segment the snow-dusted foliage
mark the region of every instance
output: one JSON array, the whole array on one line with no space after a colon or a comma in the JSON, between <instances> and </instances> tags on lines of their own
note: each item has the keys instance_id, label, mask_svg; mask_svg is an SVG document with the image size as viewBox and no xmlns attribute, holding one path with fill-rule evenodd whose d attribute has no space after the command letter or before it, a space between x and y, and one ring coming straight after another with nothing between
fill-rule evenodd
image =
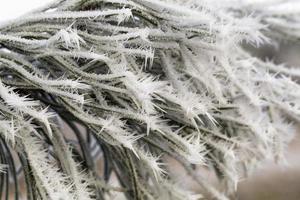
<instances>
[{"instance_id":1,"label":"snow-dusted foliage","mask_svg":"<svg viewBox=\"0 0 300 200\"><path fill-rule=\"evenodd\" d=\"M209 196L215 199L228 199L236 190L238 181L264 159L284 160L284 147L292 138L294 127L300 121L300 69L277 64L254 57L247 49L247 45L258 47L265 44L277 46L281 40L300 41L300 3L295 0L221 0L217 1L207 0L62 0L28 14L16 20L0 26L0 131L1 177L12 177L16 198L20 198L17 174L24 174L28 199L87 199L112 199L116 193L121 193L123 199L200 199ZM176 160L203 190L203 194L197 194L179 187L171 173L174 167L169 160ZM220 190L199 175L199 168L206 168L214 172L224 187ZM112 184L112 179L118 179L118 185ZM17 171L17 163L21 163L22 169ZM7 188L9 184L0 184ZM12 157L12 152L19 156Z\"/></svg>"}]
</instances>

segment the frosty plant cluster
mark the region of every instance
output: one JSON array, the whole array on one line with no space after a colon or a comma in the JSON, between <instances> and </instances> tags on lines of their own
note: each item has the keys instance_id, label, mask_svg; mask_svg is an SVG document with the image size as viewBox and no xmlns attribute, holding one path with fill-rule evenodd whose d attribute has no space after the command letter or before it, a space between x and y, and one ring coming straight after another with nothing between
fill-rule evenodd
<instances>
[{"instance_id":1,"label":"frosty plant cluster","mask_svg":"<svg viewBox=\"0 0 300 200\"><path fill-rule=\"evenodd\" d=\"M20 189L22 179L26 187L26 198L30 200L42 199L49 200L133 199L192 200L210 197L221 200L231 199L236 190L238 181L262 160L270 158L282 163L284 156L284 147L291 138L300 117L300 69L264 61L251 55L245 46L278 45L281 40L300 41L300 2L296 0L268 0L262 1L236 0L61 0L17 19L0 25L0 159L2 166L0 177L0 186L2 197L12 195L18 199L23 194ZM204 194L181 189L173 176L174 164L170 164L170 160L175 160L200 187ZM218 189L200 175L199 168L206 168L215 173L223 187Z\"/></svg>"}]
</instances>

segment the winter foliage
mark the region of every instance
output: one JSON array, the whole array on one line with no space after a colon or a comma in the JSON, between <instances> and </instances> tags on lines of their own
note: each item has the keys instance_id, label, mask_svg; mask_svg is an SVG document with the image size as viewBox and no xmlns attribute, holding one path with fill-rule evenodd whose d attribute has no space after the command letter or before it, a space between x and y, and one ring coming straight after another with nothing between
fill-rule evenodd
<instances>
[{"instance_id":1,"label":"winter foliage","mask_svg":"<svg viewBox=\"0 0 300 200\"><path fill-rule=\"evenodd\" d=\"M300 119L300 69L265 61L251 55L245 46L250 45L256 47L266 44L277 46L283 40L300 41L300 3L296 0L222 0L218 1L204 0L61 0L0 26L0 185L1 195L8 199L10 190L14 191L16 199L20 198L20 188L21 176L25 179L27 199L76 200L105 199L134 199L191 200L212 198L222 200L231 199L236 190L239 179L246 176L262 160L273 159L281 163L284 159L284 148L293 136L294 126ZM197 194L179 187L172 173L174 167L169 160L175 160L202 189L203 194ZM199 175L198 168L205 168L215 173L223 187L217 188ZM15 185L10 188L9 180ZM113 183L113 179L118 180L118 184Z\"/></svg>"}]
</instances>

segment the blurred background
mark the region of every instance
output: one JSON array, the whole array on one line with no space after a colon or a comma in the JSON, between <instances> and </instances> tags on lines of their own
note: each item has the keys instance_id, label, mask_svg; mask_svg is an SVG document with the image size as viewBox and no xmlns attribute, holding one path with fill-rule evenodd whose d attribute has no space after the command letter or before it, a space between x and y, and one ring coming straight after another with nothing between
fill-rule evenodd
<instances>
[{"instance_id":1,"label":"blurred background","mask_svg":"<svg viewBox=\"0 0 300 200\"><path fill-rule=\"evenodd\" d=\"M38 8L51 2L53 2L53 0L1 0L0 3L0 24L7 21L18 17L30 11Z\"/></svg>"},{"instance_id":2,"label":"blurred background","mask_svg":"<svg viewBox=\"0 0 300 200\"><path fill-rule=\"evenodd\" d=\"M289 145L286 151L286 165L280 166L270 161L265 162L248 178L240 182L238 186L237 197L240 200L300 200L300 127L299 125L297 133ZM267 59L272 60L276 63L286 63L291 66L300 66L300 45L296 45L291 43L284 43L284 42L279 45L279 49L272 46L265 46L258 49L251 49L254 55L259 57L264 60ZM22 15L31 10L34 10L54 0L1 0L0 13L0 24L8 21ZM179 169L174 173L181 183L183 188L193 189L195 191L199 191L198 186L190 180L186 178L186 174L182 174L182 171ZM201 175L213 182L217 183L214 176L210 172L202 171Z\"/></svg>"}]
</instances>

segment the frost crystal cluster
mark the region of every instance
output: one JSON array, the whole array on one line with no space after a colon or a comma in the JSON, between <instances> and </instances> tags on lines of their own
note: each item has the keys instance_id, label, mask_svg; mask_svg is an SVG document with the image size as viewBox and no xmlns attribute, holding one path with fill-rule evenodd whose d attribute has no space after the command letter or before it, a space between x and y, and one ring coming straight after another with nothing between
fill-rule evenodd
<instances>
[{"instance_id":1,"label":"frost crystal cluster","mask_svg":"<svg viewBox=\"0 0 300 200\"><path fill-rule=\"evenodd\" d=\"M7 200L10 194L18 198L25 193L27 200L50 200L132 199L191 200L212 198L222 200L231 199L236 190L239 179L245 177L262 159L273 159L281 163L284 158L284 147L291 138L294 128L300 118L300 70L260 59L251 55L246 46L277 45L283 40L300 41L300 1L282 0L222 0L218 1L206 0L61 0L0 26L0 159L1 163L0 188ZM186 173L198 184L204 194L200 194L180 188L172 172L181 165L181 173ZM222 186L216 187L198 173L200 168L209 170L217 176ZM21 181L26 187L26 192L20 192Z\"/></svg>"}]
</instances>

